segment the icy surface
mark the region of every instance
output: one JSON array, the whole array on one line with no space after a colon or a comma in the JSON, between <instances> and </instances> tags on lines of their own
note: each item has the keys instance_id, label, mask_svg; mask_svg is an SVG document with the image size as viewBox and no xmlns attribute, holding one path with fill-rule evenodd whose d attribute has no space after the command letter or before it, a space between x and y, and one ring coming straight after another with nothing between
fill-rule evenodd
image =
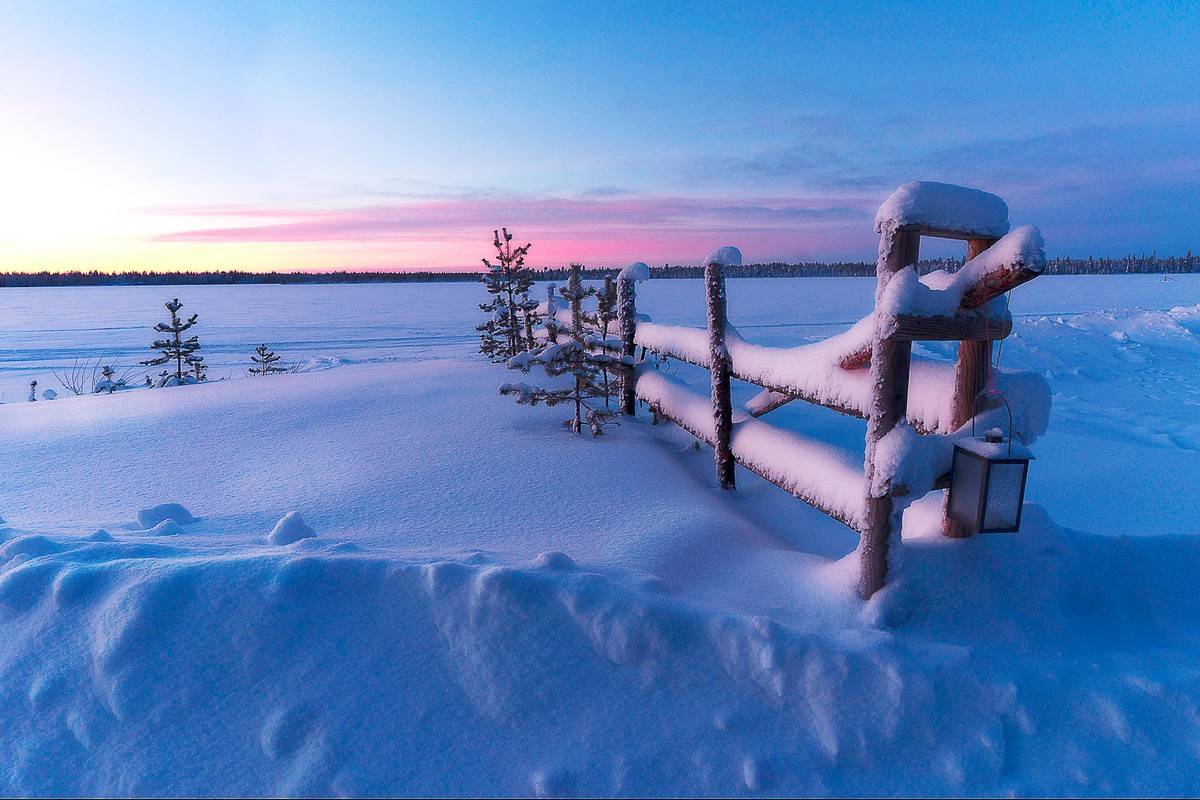
<instances>
[{"instance_id":1,"label":"icy surface","mask_svg":"<svg viewBox=\"0 0 1200 800\"><path fill-rule=\"evenodd\" d=\"M875 219L875 230L884 233L908 225L992 237L1001 237L1009 231L1008 207L1000 197L984 191L932 181L913 181L902 185L879 207Z\"/></svg>"},{"instance_id":2,"label":"icy surface","mask_svg":"<svg viewBox=\"0 0 1200 800\"><path fill-rule=\"evenodd\" d=\"M1050 427L1034 447L1022 533L948 542L937 534L940 494L908 508L895 583L865 606L854 597L853 533L741 469L733 496L715 489L711 456L673 426L626 421L599 443L562 434L556 410L515 408L495 397L495 384L513 375L469 357L473 287L454 287L460 321L424 331L428 345L362 343L389 333L330 314L322 364L379 361L278 378L0 406L0 514L0 794L431 794L1071 794L1197 794L1198 708L1200 530L1188 498L1200 476L1200 280L1144 278L1042 278L1014 293L1015 330L1001 361L1045 377L1055 394ZM870 309L872 281L729 281L730 313L748 344L795 345L843 330ZM48 300L33 317L73 333L18 334L2 328L17 379L97 336L109 344L142 334L85 329L95 296L120 313L123 289L46 295L90 300L66 311ZM763 419L775 428L815 436L836 450L862 448L863 422L796 402ZM698 281L648 282L638 301L666 325L702 325L704 296ZM135 510L177 501L199 519L166 538L132 526ZM226 341L258 339L264 318L284 332L308 325L300 308L215 324ZM294 508L322 535L283 547L266 544L264 533ZM670 379L706 396L707 374L679 364ZM0 326L31 318L29 308L0 292ZM928 364L949 363L952 344L920 345Z\"/></svg>"}]
</instances>

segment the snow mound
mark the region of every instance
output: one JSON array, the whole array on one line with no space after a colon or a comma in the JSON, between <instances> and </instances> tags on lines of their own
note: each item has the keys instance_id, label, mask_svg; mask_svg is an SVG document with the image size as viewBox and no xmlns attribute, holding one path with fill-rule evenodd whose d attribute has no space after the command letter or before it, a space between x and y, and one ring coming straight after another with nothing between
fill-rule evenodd
<instances>
[{"instance_id":1,"label":"snow mound","mask_svg":"<svg viewBox=\"0 0 1200 800\"><path fill-rule=\"evenodd\" d=\"M1200 563L1200 541L1182 536L1106 539L1057 528L1033 505L1020 535L953 541L920 532L941 518L937 499L907 513L905 542L894 582L864 607L854 599L853 560L803 568L802 580L822 583L829 601L819 614L781 620L638 588L639 574L544 569L480 558L418 561L360 554L303 553L205 555L181 550L145 558L144 544L40 541L37 559L0 551L0 617L11 654L0 666L0 748L10 756L0 782L2 794L434 795L611 794L732 795L748 790L792 794L1192 794L1200 696L1194 682L1200 602L1190 590Z\"/></svg>"},{"instance_id":2,"label":"snow mound","mask_svg":"<svg viewBox=\"0 0 1200 800\"><path fill-rule=\"evenodd\" d=\"M915 181L902 184L880 207L875 218L875 230L879 233L911 225L927 228L975 234L986 237L1000 237L1009 231L1008 206L999 196L982 191L944 183L927 181Z\"/></svg>"},{"instance_id":3,"label":"snow mound","mask_svg":"<svg viewBox=\"0 0 1200 800\"><path fill-rule=\"evenodd\" d=\"M94 542L111 542L115 541L114 537L105 529L98 529L98 530L83 538L87 541Z\"/></svg>"},{"instance_id":4,"label":"snow mound","mask_svg":"<svg viewBox=\"0 0 1200 800\"><path fill-rule=\"evenodd\" d=\"M576 566L575 562L566 554L558 551L552 551L539 554L533 563L536 568L555 570L565 570L574 569Z\"/></svg>"},{"instance_id":5,"label":"snow mound","mask_svg":"<svg viewBox=\"0 0 1200 800\"><path fill-rule=\"evenodd\" d=\"M196 522L195 518L188 509L177 503L166 503L139 510L137 514L137 520L140 526L145 529L152 528L164 520L168 520L184 525Z\"/></svg>"},{"instance_id":6,"label":"snow mound","mask_svg":"<svg viewBox=\"0 0 1200 800\"><path fill-rule=\"evenodd\" d=\"M742 253L737 247L731 246L724 246L712 251L703 261L703 265L713 264L723 266L738 266L742 264Z\"/></svg>"},{"instance_id":7,"label":"snow mound","mask_svg":"<svg viewBox=\"0 0 1200 800\"><path fill-rule=\"evenodd\" d=\"M274 545L280 545L289 544L302 539L313 538L317 536L317 532L306 523L299 512L293 511L288 513L279 520L267 537L267 543Z\"/></svg>"},{"instance_id":8,"label":"snow mound","mask_svg":"<svg viewBox=\"0 0 1200 800\"><path fill-rule=\"evenodd\" d=\"M183 534L184 531L180 524L171 519L164 519L151 527L146 528L144 532L156 536L174 536Z\"/></svg>"},{"instance_id":9,"label":"snow mound","mask_svg":"<svg viewBox=\"0 0 1200 800\"><path fill-rule=\"evenodd\" d=\"M635 262L621 269L617 279L626 280L630 280L636 282L649 280L651 276L649 266L643 262Z\"/></svg>"}]
</instances>

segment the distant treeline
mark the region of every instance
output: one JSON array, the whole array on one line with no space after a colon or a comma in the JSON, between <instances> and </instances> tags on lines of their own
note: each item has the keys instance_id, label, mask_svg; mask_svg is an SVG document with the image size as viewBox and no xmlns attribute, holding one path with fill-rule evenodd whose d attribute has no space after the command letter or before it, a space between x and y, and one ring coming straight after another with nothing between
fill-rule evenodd
<instances>
[{"instance_id":1,"label":"distant treeline","mask_svg":"<svg viewBox=\"0 0 1200 800\"><path fill-rule=\"evenodd\" d=\"M35 272L12 272L0 273L0 287L91 286L132 286L254 284L333 284L390 282L403 283L448 282L477 282L479 273L471 272L441 272L428 270L409 272L372 271L288 272L267 272L259 273L231 270L170 272L134 271L108 272L93 271Z\"/></svg>"},{"instance_id":2,"label":"distant treeline","mask_svg":"<svg viewBox=\"0 0 1200 800\"><path fill-rule=\"evenodd\" d=\"M152 272L136 271L114 272L85 271L0 273L0 287L198 285L225 284L324 284L470 282L478 280L480 273L469 271L454 272L428 270L404 271L261 272L223 271ZM1200 272L1200 258L1189 252L1183 257L1131 256L1120 258L1056 258L1048 260L1046 274L1068 275L1087 274L1134 274L1138 273L1173 274ZM775 262L726 268L726 277L872 277L875 273L874 262L806 262L790 264ZM699 278L704 273L700 266L664 265L650 268L653 278ZM922 273L943 269L955 269L962 264L962 259L932 259L919 261L918 270ZM564 267L535 270L538 280L566 280L570 270ZM619 272L610 268L585 268L582 275L586 279L599 279Z\"/></svg>"}]
</instances>

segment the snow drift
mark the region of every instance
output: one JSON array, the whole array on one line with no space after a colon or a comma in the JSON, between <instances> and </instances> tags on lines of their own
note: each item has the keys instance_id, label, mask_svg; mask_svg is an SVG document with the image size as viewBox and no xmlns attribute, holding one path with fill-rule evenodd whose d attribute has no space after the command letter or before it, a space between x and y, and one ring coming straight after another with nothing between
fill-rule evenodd
<instances>
[{"instance_id":1,"label":"snow drift","mask_svg":"<svg viewBox=\"0 0 1200 800\"><path fill-rule=\"evenodd\" d=\"M0 613L8 638L0 665L0 742L8 756L0 774L5 794L739 794L753 790L777 794L1159 794L1193 790L1200 704L1193 680L1200 636L1200 602L1190 590L1200 563L1200 543L1191 538L1112 540L1060 530L1032 507L1022 535L952 543L933 536L910 541L899 581L858 612L851 571L836 562L809 572L829 596L823 614L797 623L706 608L643 576L577 565L559 552L513 566L484 555L414 560L314 542L291 554L256 551L215 558L136 542L68 542L8 529L0 546Z\"/></svg>"},{"instance_id":2,"label":"snow drift","mask_svg":"<svg viewBox=\"0 0 1200 800\"><path fill-rule=\"evenodd\" d=\"M1194 364L1200 355L1200 320L1193 281L1161 287L1156 279L1042 279L1023 292L1025 315L1004 347L1005 364L1043 374L1056 391L1052 423L1038 443L1021 534L948 541L937 534L939 494L908 508L893 584L865 605L853 593L852 533L752 475L740 474L735 495L714 490L711 458L674 427L625 422L599 444L560 433L555 411L513 409L491 393L502 372L462 358L362 365L254 381L0 406L6 456L0 466L0 795L188 794L679 794L1197 794L1200 732L1200 612L1192 589L1200 562L1195 513L1183 502L1200 474ZM843 325L864 312L844 297L858 285L867 304L873 282L730 281L746 336L763 345L797 341L788 306L812 312L801 324ZM797 403L773 412L773 423L860 448L862 422ZM648 303L665 322L695 324L694 309L695 282L649 283ZM138 509L177 502L196 520L161 538L134 524ZM320 536L272 546L263 537L294 509ZM929 343L921 356L948 360L950 345ZM1129 295L1160 309L1127 309Z\"/></svg>"}]
</instances>

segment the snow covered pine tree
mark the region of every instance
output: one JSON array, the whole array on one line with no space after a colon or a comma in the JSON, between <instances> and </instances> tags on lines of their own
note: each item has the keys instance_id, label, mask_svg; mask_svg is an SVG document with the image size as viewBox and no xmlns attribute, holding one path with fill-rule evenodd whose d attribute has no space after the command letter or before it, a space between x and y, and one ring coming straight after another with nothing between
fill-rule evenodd
<instances>
[{"instance_id":1,"label":"snow covered pine tree","mask_svg":"<svg viewBox=\"0 0 1200 800\"><path fill-rule=\"evenodd\" d=\"M96 381L92 389L93 393L104 393L111 394L116 391L128 388L127 379L122 376L118 376L115 369L110 365L104 365L101 371L101 376L100 380Z\"/></svg>"},{"instance_id":2,"label":"snow covered pine tree","mask_svg":"<svg viewBox=\"0 0 1200 800\"><path fill-rule=\"evenodd\" d=\"M175 376L171 376L165 371L162 385L166 385L174 377L176 385L195 381L194 376L185 374L184 364L187 363L191 369L195 368L196 359L203 358L195 355L200 346L197 337L193 335L185 339L181 335L197 323L196 313L186 320L181 320L178 314L183 305L177 298L164 304L171 316L170 323L158 323L155 327L155 331L171 336L155 340L150 346L161 354L140 364L148 366L166 365L175 362Z\"/></svg>"},{"instance_id":3,"label":"snow covered pine tree","mask_svg":"<svg viewBox=\"0 0 1200 800\"><path fill-rule=\"evenodd\" d=\"M202 382L207 380L207 366L204 362L204 357L193 354L187 358L187 364L192 368L192 376L196 382Z\"/></svg>"},{"instance_id":4,"label":"snow covered pine tree","mask_svg":"<svg viewBox=\"0 0 1200 800\"><path fill-rule=\"evenodd\" d=\"M480 277L492 299L478 307L490 317L475 328L480 332L480 352L493 361L504 361L534 346L533 328L535 321L537 302L528 296L534 280L532 271L524 265L525 257L532 245L528 243L515 248L511 246L512 236L505 227L495 232L493 244L497 252L495 265L485 257L482 261L487 270Z\"/></svg>"},{"instance_id":5,"label":"snow covered pine tree","mask_svg":"<svg viewBox=\"0 0 1200 800\"><path fill-rule=\"evenodd\" d=\"M617 318L617 288L616 281L610 276L605 276L603 284L600 288L596 290L597 306L595 320L601 346L609 345L608 336L610 328ZM603 370L603 386L605 394L605 406L609 408L610 398L609 370L606 366ZM619 340L612 343L619 347Z\"/></svg>"},{"instance_id":6,"label":"snow covered pine tree","mask_svg":"<svg viewBox=\"0 0 1200 800\"><path fill-rule=\"evenodd\" d=\"M277 364L282 359L279 355L270 350L265 343L259 345L251 359L255 366L249 369L249 374L263 376L286 372L285 368Z\"/></svg>"},{"instance_id":7,"label":"snow covered pine tree","mask_svg":"<svg viewBox=\"0 0 1200 800\"><path fill-rule=\"evenodd\" d=\"M533 366L541 366L548 378L571 377L552 388L534 386L524 383L504 383L499 388L499 394L515 397L518 404L535 406L542 403L551 407L565 403L573 403L574 415L563 423L574 433L579 433L586 422L593 436L602 435L604 425L614 420L616 413L608 409L593 408L589 401L603 397L608 402L608 389L601 383L606 367L621 363L620 359L603 352L591 353L585 343L584 321L595 323L595 316L583 314L581 306L584 298L597 293L595 289L582 286L579 264L572 264L569 284L559 292L571 305L571 337L564 342L552 343L517 354L506 361L509 367L528 373Z\"/></svg>"}]
</instances>

